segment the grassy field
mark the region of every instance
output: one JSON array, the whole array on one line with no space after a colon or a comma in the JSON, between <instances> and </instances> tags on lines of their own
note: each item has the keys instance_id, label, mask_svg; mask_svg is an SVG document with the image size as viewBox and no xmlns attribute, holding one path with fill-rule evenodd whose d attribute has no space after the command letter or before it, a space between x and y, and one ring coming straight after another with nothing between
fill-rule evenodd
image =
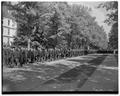
<instances>
[{"instance_id":1,"label":"grassy field","mask_svg":"<svg viewBox=\"0 0 120 96\"><path fill-rule=\"evenodd\" d=\"M117 59L117 55L105 55L91 54L91 55L75 57L73 58L69 58L61 60L43 63L35 63L27 65L22 68L3 68L3 80L4 90L12 92L19 91L27 91L29 92L34 91L32 92L39 91L102 91L108 91L113 90L111 91L116 91L118 90L117 86L118 82L118 73L117 69L118 65ZM103 87L98 87L101 85ZM100 82L98 83L95 82Z\"/></svg>"}]
</instances>

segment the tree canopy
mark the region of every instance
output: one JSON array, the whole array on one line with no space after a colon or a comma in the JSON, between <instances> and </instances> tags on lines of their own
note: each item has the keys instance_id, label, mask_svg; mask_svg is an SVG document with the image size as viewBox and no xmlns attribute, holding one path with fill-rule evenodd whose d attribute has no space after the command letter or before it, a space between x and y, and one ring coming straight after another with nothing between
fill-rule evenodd
<instances>
[{"instance_id":1,"label":"tree canopy","mask_svg":"<svg viewBox=\"0 0 120 96\"><path fill-rule=\"evenodd\" d=\"M36 49L40 47L41 48L60 48L79 49L84 49L88 47L89 46L93 46L99 48L106 49L107 47L107 37L103 27L98 25L98 23L96 21L95 17L92 17L90 14L91 9L87 7L80 5L78 5L74 4L70 5L66 2L19 2L15 4L9 3L7 5L11 11L13 16L15 19L18 25L17 35L16 36L14 40L14 45L19 46L27 47L28 46L36 48Z\"/></svg>"},{"instance_id":2,"label":"tree canopy","mask_svg":"<svg viewBox=\"0 0 120 96\"><path fill-rule=\"evenodd\" d=\"M109 41L108 45L109 43L109 48L112 49L118 49L118 2L116 1L111 1L109 2L102 3L97 7L102 7L106 9L107 11L107 20L106 18L105 23L107 23L107 24L112 26L109 34Z\"/></svg>"}]
</instances>

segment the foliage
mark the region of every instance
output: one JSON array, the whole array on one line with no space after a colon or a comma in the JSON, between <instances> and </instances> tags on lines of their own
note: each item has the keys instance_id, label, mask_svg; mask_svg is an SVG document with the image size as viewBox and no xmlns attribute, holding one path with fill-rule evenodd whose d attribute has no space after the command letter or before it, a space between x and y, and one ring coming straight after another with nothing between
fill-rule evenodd
<instances>
[{"instance_id":1,"label":"foliage","mask_svg":"<svg viewBox=\"0 0 120 96\"><path fill-rule=\"evenodd\" d=\"M112 25L109 35L109 46L110 48L108 49L118 49L118 2L116 1L110 1L112 2L108 2L102 3L98 6L101 7L105 8L108 12L107 15L107 19L105 21L108 25Z\"/></svg>"},{"instance_id":2,"label":"foliage","mask_svg":"<svg viewBox=\"0 0 120 96\"><path fill-rule=\"evenodd\" d=\"M10 3L8 4L9 8L12 12L12 14L15 18L18 25L17 35L14 41L14 45L18 46L22 46L27 47L28 45L28 41L30 40L30 46L36 49L40 47L41 48L47 48L45 49L53 48L53 49L57 48L62 49L60 48L77 49L87 49L88 45L89 46L96 48L103 48L103 49L107 48L107 40L105 32L103 28L104 27L99 26L95 20L95 17L92 17L89 12L92 10L88 8L81 5L74 5L76 4L70 5L65 2L19 2L15 4Z\"/></svg>"},{"instance_id":3,"label":"foliage","mask_svg":"<svg viewBox=\"0 0 120 96\"><path fill-rule=\"evenodd\" d=\"M108 11L107 15L107 19L104 21L109 24L114 24L112 23L118 22L118 2L116 1L111 1L109 2L102 3L97 7L102 7L106 9L106 11Z\"/></svg>"},{"instance_id":4,"label":"foliage","mask_svg":"<svg viewBox=\"0 0 120 96\"><path fill-rule=\"evenodd\" d=\"M117 49L118 47L118 23L114 23L111 29L111 32L109 34L109 44L112 50L113 49Z\"/></svg>"}]
</instances>

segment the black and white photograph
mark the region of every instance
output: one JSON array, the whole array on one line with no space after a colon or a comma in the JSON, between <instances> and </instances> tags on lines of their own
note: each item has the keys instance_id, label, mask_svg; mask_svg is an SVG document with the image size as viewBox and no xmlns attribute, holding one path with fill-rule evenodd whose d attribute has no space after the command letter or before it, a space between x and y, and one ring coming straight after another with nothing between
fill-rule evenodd
<instances>
[{"instance_id":1,"label":"black and white photograph","mask_svg":"<svg viewBox=\"0 0 120 96\"><path fill-rule=\"evenodd\" d=\"M1 1L1 55L1 68L2 74L1 78L2 84L2 94L43 94L52 94L56 93L63 94L61 93L83 94L87 94L91 93L95 94L98 93L118 94L119 90L118 69L118 1L94 1L78 1L77 2L71 1L15 1Z\"/></svg>"}]
</instances>

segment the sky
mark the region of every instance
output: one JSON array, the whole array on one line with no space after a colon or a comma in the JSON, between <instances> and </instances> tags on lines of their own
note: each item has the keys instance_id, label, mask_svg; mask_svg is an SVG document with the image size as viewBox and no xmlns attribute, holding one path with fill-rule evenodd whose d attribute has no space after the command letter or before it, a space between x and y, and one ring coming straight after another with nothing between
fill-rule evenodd
<instances>
[{"instance_id":1,"label":"sky","mask_svg":"<svg viewBox=\"0 0 120 96\"><path fill-rule=\"evenodd\" d=\"M90 7L92 10L90 13L92 16L96 17L96 20L100 26L104 26L102 27L106 30L105 31L107 34L107 36L110 31L111 27L112 26L108 26L105 22L104 24L104 21L106 18L107 11L103 8L97 8L97 6L101 3L103 2L98 1L100 2L94 2L96 1L92 2L78 2L80 3L76 2L75 3L75 4L79 4Z\"/></svg>"}]
</instances>

